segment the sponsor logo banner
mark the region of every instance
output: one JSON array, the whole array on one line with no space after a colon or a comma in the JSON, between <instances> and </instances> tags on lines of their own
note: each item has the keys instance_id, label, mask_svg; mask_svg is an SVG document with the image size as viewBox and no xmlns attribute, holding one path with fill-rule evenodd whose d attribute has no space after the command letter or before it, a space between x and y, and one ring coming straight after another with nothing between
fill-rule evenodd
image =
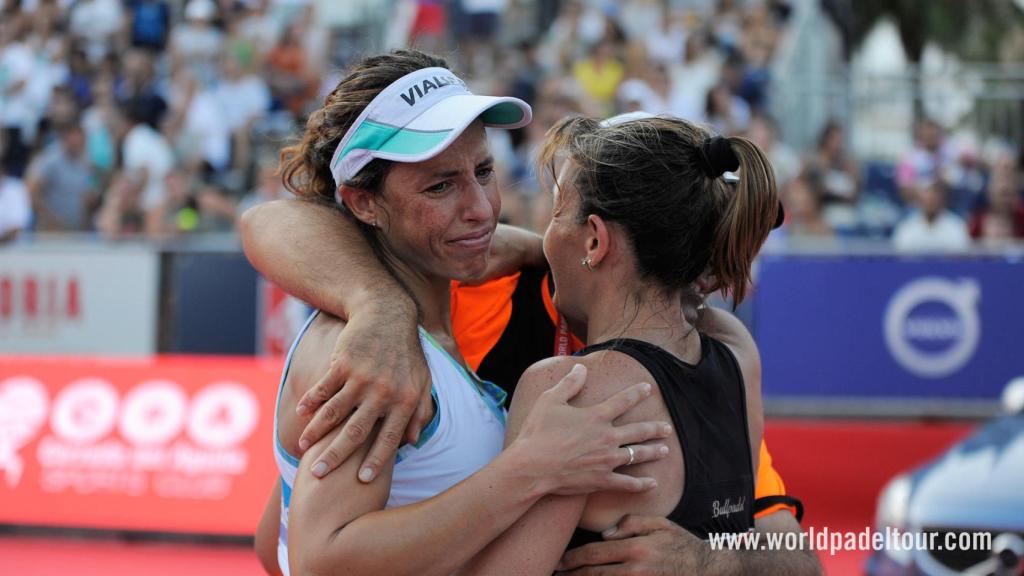
<instances>
[{"instance_id":1,"label":"sponsor logo banner","mask_svg":"<svg viewBox=\"0 0 1024 576\"><path fill-rule=\"evenodd\" d=\"M1024 333L1024 309L1020 302L1024 276L1024 265L1009 258L910 258L790 256L763 256L755 299L754 333L761 351L765 396L818 397L957 399L996 400L1009 380L1024 374L1024 357L1019 352Z\"/></svg>"},{"instance_id":2,"label":"sponsor logo banner","mask_svg":"<svg viewBox=\"0 0 1024 576\"><path fill-rule=\"evenodd\" d=\"M0 523L216 534L252 534L276 476L271 446L273 413L281 362L254 358L166 356L142 359L64 358L0 356L0 511Z\"/></svg>"},{"instance_id":3,"label":"sponsor logo banner","mask_svg":"<svg viewBox=\"0 0 1024 576\"><path fill-rule=\"evenodd\" d=\"M159 257L155 251L130 249L102 252L53 248L0 251L0 350L6 353L41 354L79 354L144 355L156 352L156 333Z\"/></svg>"}]
</instances>

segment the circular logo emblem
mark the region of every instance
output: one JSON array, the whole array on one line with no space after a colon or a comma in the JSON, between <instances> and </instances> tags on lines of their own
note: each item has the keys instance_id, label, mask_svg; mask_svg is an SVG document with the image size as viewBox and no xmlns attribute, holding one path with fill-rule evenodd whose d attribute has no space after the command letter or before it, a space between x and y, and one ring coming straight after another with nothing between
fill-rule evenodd
<instances>
[{"instance_id":1,"label":"circular logo emblem","mask_svg":"<svg viewBox=\"0 0 1024 576\"><path fill-rule=\"evenodd\" d=\"M199 445L211 450L231 448L247 439L251 434L256 426L259 414L259 403L254 394L246 387L235 382L214 382L204 389L194 398L188 421L187 431L190 438Z\"/></svg>"},{"instance_id":2,"label":"circular logo emblem","mask_svg":"<svg viewBox=\"0 0 1024 576\"><path fill-rule=\"evenodd\" d=\"M175 437L185 424L187 400L185 393L176 382L165 380L152 380L140 384L129 393L124 401L120 419L120 431L123 437L136 446L153 446L165 444Z\"/></svg>"},{"instance_id":3,"label":"circular logo emblem","mask_svg":"<svg viewBox=\"0 0 1024 576\"><path fill-rule=\"evenodd\" d=\"M109 434L116 424L119 398L116 388L107 381L100 378L83 378L68 385L60 394L56 400L51 415L51 428L64 440L70 443L82 445L96 442Z\"/></svg>"},{"instance_id":4,"label":"circular logo emblem","mask_svg":"<svg viewBox=\"0 0 1024 576\"><path fill-rule=\"evenodd\" d=\"M927 277L910 282L895 293L886 310L884 321L884 333L887 346L898 363L914 375L925 378L941 378L957 372L969 362L978 345L981 329L977 309L981 289L976 281L970 279L952 280L934 277Z\"/></svg>"}]
</instances>

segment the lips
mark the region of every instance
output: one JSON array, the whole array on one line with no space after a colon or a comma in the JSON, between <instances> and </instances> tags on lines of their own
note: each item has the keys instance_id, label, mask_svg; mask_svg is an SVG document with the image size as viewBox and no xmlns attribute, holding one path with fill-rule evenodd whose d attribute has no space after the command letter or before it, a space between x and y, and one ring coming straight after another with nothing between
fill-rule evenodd
<instances>
[{"instance_id":1,"label":"lips","mask_svg":"<svg viewBox=\"0 0 1024 576\"><path fill-rule=\"evenodd\" d=\"M461 248L473 249L489 247L493 232L490 228L459 236L452 240L447 242Z\"/></svg>"}]
</instances>

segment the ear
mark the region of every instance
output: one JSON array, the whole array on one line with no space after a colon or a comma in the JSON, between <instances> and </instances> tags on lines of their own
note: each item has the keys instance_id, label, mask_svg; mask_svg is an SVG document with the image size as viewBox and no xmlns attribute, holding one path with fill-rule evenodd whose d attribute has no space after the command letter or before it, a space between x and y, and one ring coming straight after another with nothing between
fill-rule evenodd
<instances>
[{"instance_id":1,"label":"ear","mask_svg":"<svg viewBox=\"0 0 1024 576\"><path fill-rule=\"evenodd\" d=\"M593 267L597 267L601 262L609 253L611 236L607 223L598 215L592 214L588 216L586 225L587 231L585 237L585 246L587 257Z\"/></svg>"},{"instance_id":2,"label":"ear","mask_svg":"<svg viewBox=\"0 0 1024 576\"><path fill-rule=\"evenodd\" d=\"M356 218L365 223L371 225L376 226L378 221L378 207L375 199L372 193L364 189L342 185L339 190L342 201L344 205Z\"/></svg>"}]
</instances>

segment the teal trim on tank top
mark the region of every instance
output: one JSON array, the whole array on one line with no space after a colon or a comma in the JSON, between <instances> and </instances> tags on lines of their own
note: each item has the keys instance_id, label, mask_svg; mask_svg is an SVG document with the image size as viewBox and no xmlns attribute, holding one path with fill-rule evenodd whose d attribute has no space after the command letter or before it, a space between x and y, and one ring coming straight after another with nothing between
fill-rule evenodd
<instances>
[{"instance_id":1,"label":"teal trim on tank top","mask_svg":"<svg viewBox=\"0 0 1024 576\"><path fill-rule=\"evenodd\" d=\"M421 334L453 364L484 401L487 406L503 425L506 423L506 414L502 407L507 396L505 391L492 382L483 380L468 370L460 363L424 329L420 327Z\"/></svg>"}]
</instances>

